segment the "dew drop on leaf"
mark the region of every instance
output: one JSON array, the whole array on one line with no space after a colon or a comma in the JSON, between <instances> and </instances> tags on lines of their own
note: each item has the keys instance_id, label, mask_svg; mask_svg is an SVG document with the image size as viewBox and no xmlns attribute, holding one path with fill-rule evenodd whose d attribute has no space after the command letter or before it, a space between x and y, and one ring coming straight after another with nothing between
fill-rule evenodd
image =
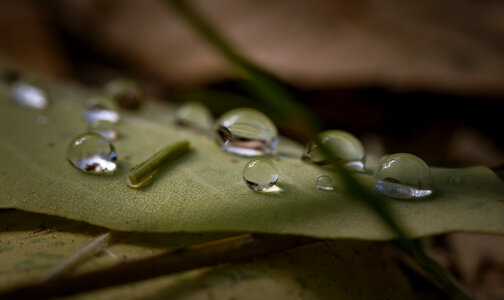
<instances>
[{"instance_id":1,"label":"dew drop on leaf","mask_svg":"<svg viewBox=\"0 0 504 300\"><path fill-rule=\"evenodd\" d=\"M11 90L10 97L12 102L16 104L27 108L36 109L40 110L46 108L48 104L48 98L45 92L40 88L30 84L23 82L17 82L12 85Z\"/></svg>"},{"instance_id":2,"label":"dew drop on leaf","mask_svg":"<svg viewBox=\"0 0 504 300\"><path fill-rule=\"evenodd\" d=\"M176 113L176 122L180 125L188 127L194 129L198 130L207 131L211 129L214 121L212 115L210 111L207 107L200 103L196 102L188 102L179 107Z\"/></svg>"},{"instance_id":3,"label":"dew drop on leaf","mask_svg":"<svg viewBox=\"0 0 504 300\"><path fill-rule=\"evenodd\" d=\"M74 138L69 145L67 151L67 158L72 165L83 172L96 174L103 173L108 173L114 171L116 168L117 154L113 145L100 135L95 133L84 133Z\"/></svg>"},{"instance_id":4,"label":"dew drop on leaf","mask_svg":"<svg viewBox=\"0 0 504 300\"><path fill-rule=\"evenodd\" d=\"M364 167L364 162L365 154L363 145L355 136L345 131L337 130L328 130L319 134L319 139L324 145L330 149L330 150L343 164L348 170L362 171ZM327 158L318 145L314 142L309 142L305 149L302 159L314 162L315 164L322 165L328 165Z\"/></svg>"},{"instance_id":5,"label":"dew drop on leaf","mask_svg":"<svg viewBox=\"0 0 504 300\"><path fill-rule=\"evenodd\" d=\"M431 171L428 165L421 159L415 155L404 153L390 154L381 159L373 175L376 182L375 189L382 194L392 198L405 199L412 199L428 197L433 192Z\"/></svg>"},{"instance_id":6,"label":"dew drop on leaf","mask_svg":"<svg viewBox=\"0 0 504 300\"><path fill-rule=\"evenodd\" d=\"M102 120L98 120L89 124L89 130L100 135L104 138L109 141L114 140L118 138L119 134L118 130L115 127L114 123L108 121Z\"/></svg>"},{"instance_id":7,"label":"dew drop on leaf","mask_svg":"<svg viewBox=\"0 0 504 300\"><path fill-rule=\"evenodd\" d=\"M215 137L217 141L225 151L244 156L255 156L274 153L278 142L278 132L276 127L272 121L265 115L261 112L257 110L249 108L238 108L227 112L217 120L215 128Z\"/></svg>"},{"instance_id":8,"label":"dew drop on leaf","mask_svg":"<svg viewBox=\"0 0 504 300\"><path fill-rule=\"evenodd\" d=\"M144 88L135 80L128 78L116 78L107 83L104 88L105 94L112 98L122 107L132 109L138 109L142 104L145 101L146 95Z\"/></svg>"},{"instance_id":9,"label":"dew drop on leaf","mask_svg":"<svg viewBox=\"0 0 504 300\"><path fill-rule=\"evenodd\" d=\"M274 186L277 182L279 177L277 167L272 161L262 158L251 160L246 166L243 171L243 178L247 186L256 191L266 191Z\"/></svg>"},{"instance_id":10,"label":"dew drop on leaf","mask_svg":"<svg viewBox=\"0 0 504 300\"><path fill-rule=\"evenodd\" d=\"M120 117L118 112L118 108L116 104L113 99L106 96L94 96L87 101L84 113L84 118L88 123L92 123L98 121L106 121L114 123L118 122Z\"/></svg>"},{"instance_id":11,"label":"dew drop on leaf","mask_svg":"<svg viewBox=\"0 0 504 300\"><path fill-rule=\"evenodd\" d=\"M321 175L323 176L318 177L316 181L316 185L317 189L326 191L330 191L334 190L335 186L335 185L334 181L332 177L325 175Z\"/></svg>"}]
</instances>

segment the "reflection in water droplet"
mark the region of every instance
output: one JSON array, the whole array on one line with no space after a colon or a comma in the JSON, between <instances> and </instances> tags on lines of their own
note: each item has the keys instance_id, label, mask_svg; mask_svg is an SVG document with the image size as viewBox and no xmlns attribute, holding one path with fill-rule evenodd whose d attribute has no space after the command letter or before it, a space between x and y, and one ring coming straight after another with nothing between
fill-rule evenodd
<instances>
[{"instance_id":1,"label":"reflection in water droplet","mask_svg":"<svg viewBox=\"0 0 504 300\"><path fill-rule=\"evenodd\" d=\"M461 183L461 178L458 176L449 176L448 181L450 184L457 185Z\"/></svg>"},{"instance_id":2,"label":"reflection in water droplet","mask_svg":"<svg viewBox=\"0 0 504 300\"><path fill-rule=\"evenodd\" d=\"M273 187L277 182L279 177L277 168L273 162L267 159L260 158L250 161L246 166L243 171L243 178L247 186L256 191L266 191Z\"/></svg>"},{"instance_id":3,"label":"reflection in water droplet","mask_svg":"<svg viewBox=\"0 0 504 300\"><path fill-rule=\"evenodd\" d=\"M96 96L89 99L86 103L84 114L84 118L87 122L92 123L98 121L107 121L113 123L118 122L119 118L118 108L113 99L105 96Z\"/></svg>"},{"instance_id":4,"label":"reflection in water droplet","mask_svg":"<svg viewBox=\"0 0 504 300\"><path fill-rule=\"evenodd\" d=\"M116 167L117 154L116 154L114 146L97 133L85 133L74 138L68 147L67 152L67 158L73 166L84 172L97 174L100 173L106 173L114 171Z\"/></svg>"},{"instance_id":5,"label":"reflection in water droplet","mask_svg":"<svg viewBox=\"0 0 504 300\"><path fill-rule=\"evenodd\" d=\"M275 152L278 141L278 133L275 125L269 118L258 110L247 108L238 108L230 111L221 116L216 123L215 132L215 137L218 142L225 151L236 154L246 156L256 156Z\"/></svg>"},{"instance_id":6,"label":"reflection in water droplet","mask_svg":"<svg viewBox=\"0 0 504 300\"><path fill-rule=\"evenodd\" d=\"M421 159L415 155L404 153L400 153L386 156L380 160L378 167L374 170L374 180L377 182L375 187L377 191L391 198L406 199L424 198L432 194L432 178L429 166Z\"/></svg>"},{"instance_id":7,"label":"reflection in water droplet","mask_svg":"<svg viewBox=\"0 0 504 300\"><path fill-rule=\"evenodd\" d=\"M180 125L186 126L191 128L200 130L207 131L211 129L214 121L211 113L207 107L200 103L196 102L188 102L177 109L176 114L176 122Z\"/></svg>"},{"instance_id":8,"label":"reflection in water droplet","mask_svg":"<svg viewBox=\"0 0 504 300\"><path fill-rule=\"evenodd\" d=\"M330 191L334 190L335 186L335 185L334 181L332 177L325 175L323 175L319 177L316 182L316 187L320 190Z\"/></svg>"},{"instance_id":9,"label":"reflection in water droplet","mask_svg":"<svg viewBox=\"0 0 504 300\"><path fill-rule=\"evenodd\" d=\"M16 104L25 107L33 109L43 109L47 107L48 103L48 99L46 94L42 89L30 84L22 82L17 82L12 85L11 90L11 101Z\"/></svg>"},{"instance_id":10,"label":"reflection in water droplet","mask_svg":"<svg viewBox=\"0 0 504 300\"><path fill-rule=\"evenodd\" d=\"M365 154L363 145L356 137L346 131L336 130L328 130L319 134L319 138L323 144L329 148L341 161L348 170L362 171L364 167L364 162ZM318 145L314 142L310 142L306 147L302 159L311 161L319 165L328 165L327 158Z\"/></svg>"},{"instance_id":11,"label":"reflection in water droplet","mask_svg":"<svg viewBox=\"0 0 504 300\"><path fill-rule=\"evenodd\" d=\"M116 78L107 83L104 89L106 94L111 97L122 107L133 109L138 109L145 100L145 92L141 85L136 81L132 79L126 78Z\"/></svg>"},{"instance_id":12,"label":"reflection in water droplet","mask_svg":"<svg viewBox=\"0 0 504 300\"><path fill-rule=\"evenodd\" d=\"M89 124L89 130L100 135L109 141L114 140L118 138L119 134L118 130L115 128L114 123L107 121L102 120L98 120L93 122Z\"/></svg>"}]
</instances>

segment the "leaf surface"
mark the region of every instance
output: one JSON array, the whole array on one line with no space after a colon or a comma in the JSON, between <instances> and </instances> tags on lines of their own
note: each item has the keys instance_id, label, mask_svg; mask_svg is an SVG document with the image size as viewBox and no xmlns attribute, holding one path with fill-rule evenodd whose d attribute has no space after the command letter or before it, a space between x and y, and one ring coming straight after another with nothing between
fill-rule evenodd
<instances>
[{"instance_id":1,"label":"leaf surface","mask_svg":"<svg viewBox=\"0 0 504 300\"><path fill-rule=\"evenodd\" d=\"M0 207L17 209L59 216L82 221L116 230L159 232L199 232L220 231L257 232L304 235L327 238L347 238L385 240L395 237L372 212L343 192L343 187L338 185L334 193L315 189L315 180L328 171L300 161L302 148L294 143L286 140L280 142L278 155L271 159L277 164L280 174L277 193L256 193L243 183L242 170L250 159L236 156L223 152L212 139L175 127L173 120L173 108L159 103L152 103L141 113L124 113L118 126L121 136L115 143L120 163L115 174L98 176L86 174L72 167L66 159L66 150L70 140L87 129L82 116L84 99L90 95L90 90L68 85L49 88L52 102L47 111L43 112L24 109L8 103L6 86L0 90L0 178L1 182ZM482 167L465 169L433 169L435 195L427 200L405 201L389 199L390 206L412 237L417 237L453 231L504 233L504 189L502 181L489 169ZM123 181L129 169L147 158L160 148L183 139L189 139L192 151L158 174L151 186L141 190L129 189ZM359 174L359 179L372 190L372 177L367 174ZM47 115L50 124L39 124L35 121L40 114ZM459 176L460 184L449 184L449 176Z\"/></svg>"},{"instance_id":2,"label":"leaf surface","mask_svg":"<svg viewBox=\"0 0 504 300\"><path fill-rule=\"evenodd\" d=\"M259 298L274 299L356 299L372 298L376 296L392 299L408 299L412 297L408 281L388 254L388 244L351 241L335 241L318 243L231 265L203 269L157 278L67 297L71 299L173 299L255 299ZM34 282L41 279L52 269L107 230L83 223L70 221L60 218L5 209L0 215L0 291L20 284ZM157 234L132 233L118 237L106 250L90 258L75 269L76 273L95 270L128 260L152 256L174 248L226 237L224 234Z\"/></svg>"}]
</instances>

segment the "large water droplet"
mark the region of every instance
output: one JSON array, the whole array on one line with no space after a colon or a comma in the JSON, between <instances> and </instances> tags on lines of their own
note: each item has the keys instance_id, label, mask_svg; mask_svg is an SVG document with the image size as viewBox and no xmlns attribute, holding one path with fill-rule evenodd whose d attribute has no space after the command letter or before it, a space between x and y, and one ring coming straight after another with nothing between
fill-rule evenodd
<instances>
[{"instance_id":1,"label":"large water droplet","mask_svg":"<svg viewBox=\"0 0 504 300\"><path fill-rule=\"evenodd\" d=\"M47 107L48 103L48 99L46 93L40 88L28 83L22 82L17 82L12 85L11 90L11 101L16 104L25 107L33 109L43 109Z\"/></svg>"},{"instance_id":2,"label":"large water droplet","mask_svg":"<svg viewBox=\"0 0 504 300\"><path fill-rule=\"evenodd\" d=\"M71 164L82 171L95 174L113 172L116 168L117 155L114 146L100 135L95 133L84 133L73 139L67 149L67 158Z\"/></svg>"},{"instance_id":3,"label":"large water droplet","mask_svg":"<svg viewBox=\"0 0 504 300\"><path fill-rule=\"evenodd\" d=\"M119 133L115 126L115 124L108 121L100 120L99 120L89 124L89 130L100 135L109 141L117 139L119 135Z\"/></svg>"},{"instance_id":4,"label":"large water droplet","mask_svg":"<svg viewBox=\"0 0 504 300\"><path fill-rule=\"evenodd\" d=\"M364 167L364 162L365 154L363 145L355 136L345 131L337 130L328 130L319 134L319 138L324 145L329 148L334 155L340 160L347 169L353 170L362 171ZM319 165L329 165L327 158L316 142L310 142L306 147L302 159L311 161Z\"/></svg>"},{"instance_id":5,"label":"large water droplet","mask_svg":"<svg viewBox=\"0 0 504 300\"><path fill-rule=\"evenodd\" d=\"M243 171L243 178L246 184L252 189L256 191L266 191L274 186L277 182L279 177L277 168L273 162L267 159L260 158L253 160L248 163Z\"/></svg>"},{"instance_id":6,"label":"large water droplet","mask_svg":"<svg viewBox=\"0 0 504 300\"><path fill-rule=\"evenodd\" d=\"M87 122L92 123L98 121L107 121L112 123L116 123L119 119L118 108L113 99L106 96L96 96L89 99L86 103L86 107L84 113L84 117Z\"/></svg>"},{"instance_id":7,"label":"large water droplet","mask_svg":"<svg viewBox=\"0 0 504 300\"><path fill-rule=\"evenodd\" d=\"M392 198L407 199L423 198L432 194L432 178L429 166L421 159L415 155L404 153L388 155L381 159L378 166L374 172L374 179L376 182L376 190L381 193Z\"/></svg>"},{"instance_id":8,"label":"large water droplet","mask_svg":"<svg viewBox=\"0 0 504 300\"><path fill-rule=\"evenodd\" d=\"M196 102L188 102L177 109L176 114L176 120L178 124L199 130L207 131L211 129L214 121L211 113L207 107L200 103Z\"/></svg>"},{"instance_id":9,"label":"large water droplet","mask_svg":"<svg viewBox=\"0 0 504 300\"><path fill-rule=\"evenodd\" d=\"M111 97L115 99L118 104L122 107L133 109L138 109L145 100L145 92L141 85L136 81L132 79L126 78L118 78L108 82L104 88L106 94Z\"/></svg>"},{"instance_id":10,"label":"large water droplet","mask_svg":"<svg viewBox=\"0 0 504 300\"><path fill-rule=\"evenodd\" d=\"M278 132L276 127L272 121L264 114L257 110L249 108L238 108L227 112L218 119L215 129L215 135L218 142L225 151L236 154L246 156L256 156L275 152L278 141Z\"/></svg>"},{"instance_id":11,"label":"large water droplet","mask_svg":"<svg viewBox=\"0 0 504 300\"><path fill-rule=\"evenodd\" d=\"M326 175L322 175L317 179L316 184L317 189L321 190L330 191L334 190L335 186L334 179L331 177Z\"/></svg>"}]
</instances>

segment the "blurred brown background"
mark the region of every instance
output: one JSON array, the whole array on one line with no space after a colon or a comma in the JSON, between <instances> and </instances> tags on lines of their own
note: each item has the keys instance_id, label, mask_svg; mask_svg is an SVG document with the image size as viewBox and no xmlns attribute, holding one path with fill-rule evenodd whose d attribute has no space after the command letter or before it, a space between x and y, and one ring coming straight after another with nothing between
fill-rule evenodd
<instances>
[{"instance_id":1,"label":"blurred brown background","mask_svg":"<svg viewBox=\"0 0 504 300\"><path fill-rule=\"evenodd\" d=\"M225 37L243 53L293 88L305 105L312 109L327 128L342 128L350 131L362 138L367 148L379 154L385 152L413 152L432 164L444 166L466 166L476 164L499 166L504 160L504 138L501 119L504 95L504 2L488 0L401 1L383 0L335 1L328 0L300 1L199 0L190 2L221 31ZM234 106L261 106L248 97L221 97L219 92L239 94L236 74L214 48L199 37L182 18L161 1L129 0L88 0L74 1L52 0L2 0L0 4L0 57L20 67L39 72L56 79L74 79L90 85L99 86L110 79L122 75L134 77L146 84L154 95L174 101L188 100L177 96L180 91L202 90L217 92L216 96L203 99L217 115ZM279 123L285 134L304 142L308 137Z\"/></svg>"}]
</instances>

